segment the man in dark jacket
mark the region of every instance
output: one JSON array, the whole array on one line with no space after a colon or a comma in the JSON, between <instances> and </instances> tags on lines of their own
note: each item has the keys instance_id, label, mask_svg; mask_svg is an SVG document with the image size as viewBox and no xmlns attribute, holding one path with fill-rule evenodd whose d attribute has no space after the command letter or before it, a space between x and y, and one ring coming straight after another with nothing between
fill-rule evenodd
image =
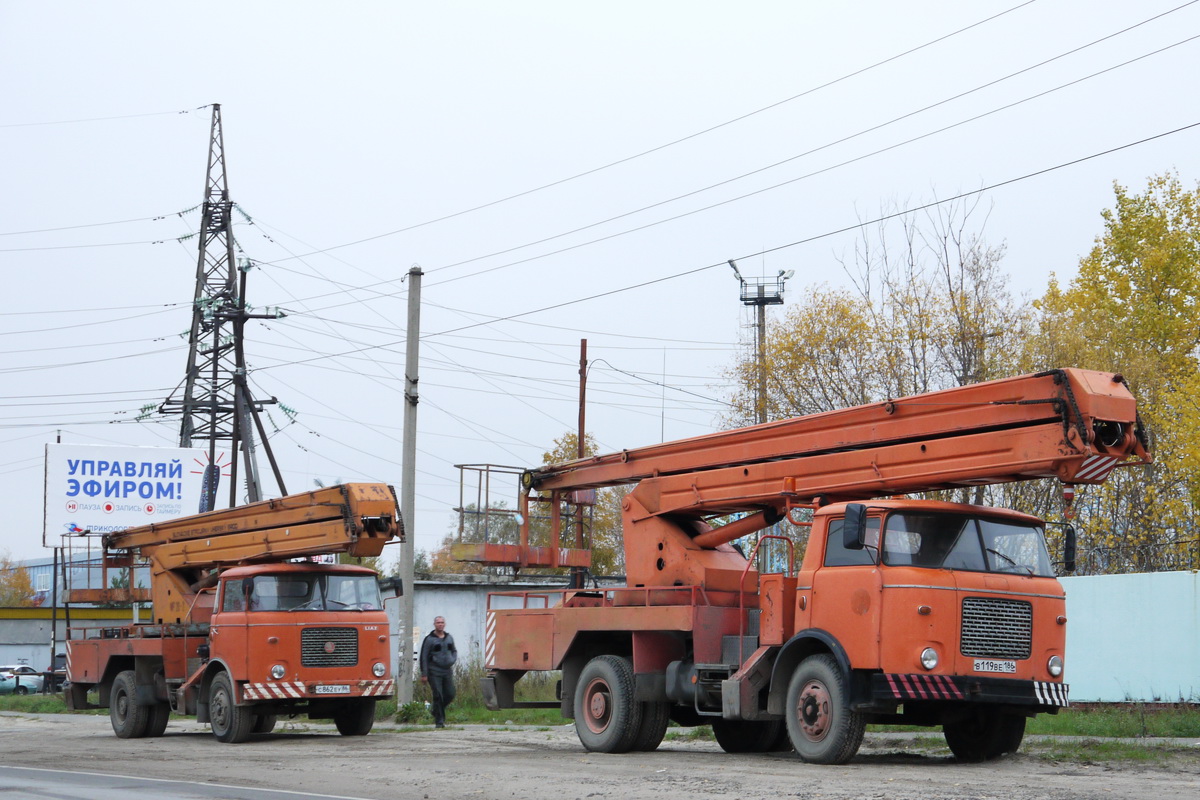
<instances>
[{"instance_id":1,"label":"man in dark jacket","mask_svg":"<svg viewBox=\"0 0 1200 800\"><path fill-rule=\"evenodd\" d=\"M419 669L422 681L429 684L432 694L431 711L436 728L445 728L445 709L454 699L456 694L453 679L453 667L457 660L457 650L452 636L445 631L445 619L439 616L434 618L434 629L423 639L419 659Z\"/></svg>"}]
</instances>

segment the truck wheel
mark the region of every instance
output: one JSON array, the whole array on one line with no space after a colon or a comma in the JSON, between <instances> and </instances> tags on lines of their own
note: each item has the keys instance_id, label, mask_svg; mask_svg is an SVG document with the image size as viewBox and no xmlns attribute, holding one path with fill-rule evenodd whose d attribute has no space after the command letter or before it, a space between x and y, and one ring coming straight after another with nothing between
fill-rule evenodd
<instances>
[{"instance_id":1,"label":"truck wheel","mask_svg":"<svg viewBox=\"0 0 1200 800\"><path fill-rule=\"evenodd\" d=\"M845 764L856 754L861 744L865 728L865 719L862 714L851 710L847 682L835 659L830 654L817 654L805 659L792 676L787 693L786 722L790 738L797 753L805 762L821 764Z\"/></svg>"},{"instance_id":2,"label":"truck wheel","mask_svg":"<svg viewBox=\"0 0 1200 800\"><path fill-rule=\"evenodd\" d=\"M714 719L712 726L715 739L724 751L728 753L773 752L779 748L781 735L786 740L786 729L782 720L753 721ZM790 741L787 741L787 749L790 749Z\"/></svg>"},{"instance_id":3,"label":"truck wheel","mask_svg":"<svg viewBox=\"0 0 1200 800\"><path fill-rule=\"evenodd\" d=\"M342 707L335 713L334 722L340 734L344 736L365 736L371 731L374 721L375 703L374 699L347 700Z\"/></svg>"},{"instance_id":4,"label":"truck wheel","mask_svg":"<svg viewBox=\"0 0 1200 800\"><path fill-rule=\"evenodd\" d=\"M246 741L250 736L253 725L253 714L250 707L236 705L232 682L227 672L221 672L213 678L209 696L209 712L211 729L216 739L224 743L238 743Z\"/></svg>"},{"instance_id":5,"label":"truck wheel","mask_svg":"<svg viewBox=\"0 0 1200 800\"><path fill-rule=\"evenodd\" d=\"M631 747L632 752L648 752L656 750L663 739L670 721L670 704L666 702L649 701L642 703L642 724Z\"/></svg>"},{"instance_id":6,"label":"truck wheel","mask_svg":"<svg viewBox=\"0 0 1200 800\"><path fill-rule=\"evenodd\" d=\"M138 705L134 702L135 686L135 671L126 669L116 676L110 694L110 719L114 731L119 738L140 738L145 736L149 721L149 707Z\"/></svg>"},{"instance_id":7,"label":"truck wheel","mask_svg":"<svg viewBox=\"0 0 1200 800\"><path fill-rule=\"evenodd\" d=\"M590 660L581 672L574 702L575 725L578 737L588 751L611 753L629 752L642 726L642 704L634 700L634 684L632 667L628 659L604 654Z\"/></svg>"},{"instance_id":8,"label":"truck wheel","mask_svg":"<svg viewBox=\"0 0 1200 800\"><path fill-rule=\"evenodd\" d=\"M261 713L256 715L253 727L252 732L256 734L268 734L273 731L277 723L277 715L272 713Z\"/></svg>"},{"instance_id":9,"label":"truck wheel","mask_svg":"<svg viewBox=\"0 0 1200 800\"><path fill-rule=\"evenodd\" d=\"M163 735L168 724L171 713L170 703L166 702L160 702L155 705L148 708L149 713L147 726L145 734L146 737L158 737Z\"/></svg>"},{"instance_id":10,"label":"truck wheel","mask_svg":"<svg viewBox=\"0 0 1200 800\"><path fill-rule=\"evenodd\" d=\"M1004 713L995 709L981 709L967 719L942 725L947 744L958 760L968 762L992 760L1006 753L1014 753L1018 750L1024 734L1027 719L1023 716Z\"/></svg>"}]
</instances>

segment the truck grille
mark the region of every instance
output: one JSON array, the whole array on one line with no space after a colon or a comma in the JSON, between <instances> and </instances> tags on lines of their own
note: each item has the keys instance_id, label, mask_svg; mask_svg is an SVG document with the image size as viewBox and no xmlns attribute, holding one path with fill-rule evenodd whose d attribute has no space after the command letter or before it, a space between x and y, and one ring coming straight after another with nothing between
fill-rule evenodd
<instances>
[{"instance_id":1,"label":"truck grille","mask_svg":"<svg viewBox=\"0 0 1200 800\"><path fill-rule=\"evenodd\" d=\"M1024 659L1030 657L1032 633L1032 607L1029 602L986 598L964 598L962 604L961 652L963 656L985 658Z\"/></svg>"},{"instance_id":2,"label":"truck grille","mask_svg":"<svg viewBox=\"0 0 1200 800\"><path fill-rule=\"evenodd\" d=\"M307 628L302 631L302 665L308 667L331 667L354 666L358 664L358 637L356 628Z\"/></svg>"}]
</instances>

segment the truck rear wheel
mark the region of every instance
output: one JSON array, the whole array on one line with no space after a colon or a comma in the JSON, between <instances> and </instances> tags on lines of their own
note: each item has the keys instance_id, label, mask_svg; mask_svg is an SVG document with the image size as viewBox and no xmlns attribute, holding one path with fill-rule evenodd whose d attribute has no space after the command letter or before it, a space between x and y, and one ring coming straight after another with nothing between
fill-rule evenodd
<instances>
[{"instance_id":1,"label":"truck rear wheel","mask_svg":"<svg viewBox=\"0 0 1200 800\"><path fill-rule=\"evenodd\" d=\"M273 731L277 723L277 715L273 713L260 713L255 715L255 719L252 732L256 734L268 734Z\"/></svg>"},{"instance_id":2,"label":"truck rear wheel","mask_svg":"<svg viewBox=\"0 0 1200 800\"><path fill-rule=\"evenodd\" d=\"M661 744L670 721L670 704L666 702L649 701L642 703L642 724L631 747L631 751L646 752L654 751Z\"/></svg>"},{"instance_id":3,"label":"truck rear wheel","mask_svg":"<svg viewBox=\"0 0 1200 800\"><path fill-rule=\"evenodd\" d=\"M943 725L943 732L948 745L958 760L972 762L992 760L1006 753L1014 753L1018 750L1024 734L1027 719L1023 716L1003 713L997 709L981 709L967 719Z\"/></svg>"},{"instance_id":4,"label":"truck rear wheel","mask_svg":"<svg viewBox=\"0 0 1200 800\"><path fill-rule=\"evenodd\" d=\"M574 703L575 728L580 741L589 751L609 753L627 753L633 746L642 726L643 704L634 700L634 684L632 667L628 659L605 654L592 659L584 666L579 678Z\"/></svg>"},{"instance_id":5,"label":"truck rear wheel","mask_svg":"<svg viewBox=\"0 0 1200 800\"><path fill-rule=\"evenodd\" d=\"M353 699L345 702L335 714L334 721L339 733L344 736L365 736L372 730L374 719L375 699Z\"/></svg>"},{"instance_id":6,"label":"truck rear wheel","mask_svg":"<svg viewBox=\"0 0 1200 800\"><path fill-rule=\"evenodd\" d=\"M171 713L171 709L169 703L164 701L148 708L148 719L145 737L158 737L163 735L168 724Z\"/></svg>"},{"instance_id":7,"label":"truck rear wheel","mask_svg":"<svg viewBox=\"0 0 1200 800\"><path fill-rule=\"evenodd\" d=\"M135 671L126 670L119 673L114 680L110 695L110 720L114 731L119 738L141 738L145 736L149 722L150 708L134 703L135 689Z\"/></svg>"},{"instance_id":8,"label":"truck rear wheel","mask_svg":"<svg viewBox=\"0 0 1200 800\"><path fill-rule=\"evenodd\" d=\"M221 672L212 679L209 698L209 713L212 732L217 740L226 743L238 743L246 741L252 732L254 716L249 706L236 706L236 697L231 680L227 672Z\"/></svg>"},{"instance_id":9,"label":"truck rear wheel","mask_svg":"<svg viewBox=\"0 0 1200 800\"><path fill-rule=\"evenodd\" d=\"M865 728L865 716L851 710L846 676L842 672L833 656L819 653L803 660L790 680L787 696L786 722L790 738L798 755L806 762L821 764L845 764L856 754L861 744Z\"/></svg>"},{"instance_id":10,"label":"truck rear wheel","mask_svg":"<svg viewBox=\"0 0 1200 800\"><path fill-rule=\"evenodd\" d=\"M781 738L787 743L783 749L790 749L791 744L786 735L786 729L783 720L750 721L714 719L712 726L715 739L724 751L728 753L768 752L780 750L782 745Z\"/></svg>"}]
</instances>

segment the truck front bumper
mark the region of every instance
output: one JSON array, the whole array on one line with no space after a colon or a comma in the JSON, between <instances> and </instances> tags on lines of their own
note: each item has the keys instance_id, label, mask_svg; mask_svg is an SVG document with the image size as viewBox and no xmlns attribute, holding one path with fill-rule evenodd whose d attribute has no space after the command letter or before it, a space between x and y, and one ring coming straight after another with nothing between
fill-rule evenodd
<instances>
[{"instance_id":1,"label":"truck front bumper","mask_svg":"<svg viewBox=\"0 0 1200 800\"><path fill-rule=\"evenodd\" d=\"M315 682L287 681L255 683L245 683L242 689L242 701L247 702L270 700L286 700L323 699L342 697L371 697L376 698L389 697L393 694L394 680L365 680L341 682Z\"/></svg>"},{"instance_id":2,"label":"truck front bumper","mask_svg":"<svg viewBox=\"0 0 1200 800\"><path fill-rule=\"evenodd\" d=\"M974 702L1049 708L1068 707L1069 686L1064 683L984 677L928 674L881 674L872 675L872 695L875 700L907 702L915 701Z\"/></svg>"}]
</instances>

